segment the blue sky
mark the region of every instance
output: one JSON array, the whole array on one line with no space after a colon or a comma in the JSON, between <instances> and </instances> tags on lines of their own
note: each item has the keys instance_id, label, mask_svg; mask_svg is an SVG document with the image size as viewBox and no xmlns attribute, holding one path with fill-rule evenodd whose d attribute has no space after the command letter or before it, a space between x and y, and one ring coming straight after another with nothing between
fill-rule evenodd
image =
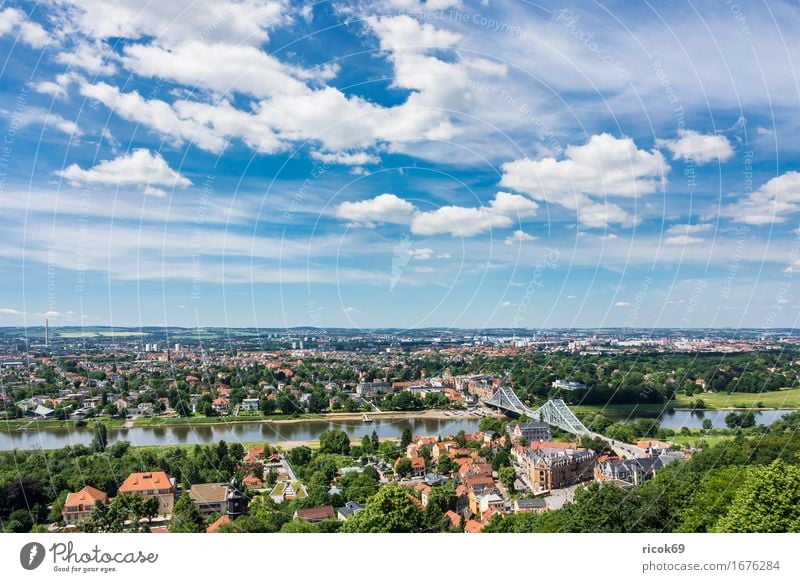
<instances>
[{"instance_id":1,"label":"blue sky","mask_svg":"<svg viewBox=\"0 0 800 582\"><path fill-rule=\"evenodd\" d=\"M800 145L798 133L800 16L791 3L561 3L386 0L382 2L176 1L156 3L61 0L3 3L0 14L0 325L40 325L46 313L54 325L319 326L376 327L793 327L800 313L796 279L800 270Z\"/></svg>"}]
</instances>

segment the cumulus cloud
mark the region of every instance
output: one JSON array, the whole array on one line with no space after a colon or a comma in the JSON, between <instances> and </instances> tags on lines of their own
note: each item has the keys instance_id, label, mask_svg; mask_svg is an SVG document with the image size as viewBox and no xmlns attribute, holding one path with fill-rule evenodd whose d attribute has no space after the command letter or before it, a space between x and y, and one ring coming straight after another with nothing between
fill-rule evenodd
<instances>
[{"instance_id":1,"label":"cumulus cloud","mask_svg":"<svg viewBox=\"0 0 800 582\"><path fill-rule=\"evenodd\" d=\"M699 224L681 224L671 225L666 231L666 237L664 241L665 244L675 246L683 246L695 244L699 244L706 241L702 238L695 235L712 230L714 228L712 224L701 223Z\"/></svg>"},{"instance_id":2,"label":"cumulus cloud","mask_svg":"<svg viewBox=\"0 0 800 582\"><path fill-rule=\"evenodd\" d=\"M412 259L421 260L428 260L433 257L434 251L429 248L419 248L417 249L410 249L409 253Z\"/></svg>"},{"instance_id":3,"label":"cumulus cloud","mask_svg":"<svg viewBox=\"0 0 800 582\"><path fill-rule=\"evenodd\" d=\"M521 218L532 216L536 214L538 206L535 202L522 196L502 192L498 192L488 206L476 207L445 206L431 212L418 212L413 218L411 225L411 230L414 234L423 235L430 235L449 234L453 236L471 236L497 228L508 228Z\"/></svg>"},{"instance_id":4,"label":"cumulus cloud","mask_svg":"<svg viewBox=\"0 0 800 582\"><path fill-rule=\"evenodd\" d=\"M722 215L733 219L734 221L753 225L760 225L786 222L789 216L800 211L800 174L796 171L791 171L771 179L753 192L741 198L735 203L723 209Z\"/></svg>"},{"instance_id":5,"label":"cumulus cloud","mask_svg":"<svg viewBox=\"0 0 800 582\"><path fill-rule=\"evenodd\" d=\"M392 193L385 193L370 199L357 202L345 202L336 207L335 214L338 218L351 222L353 225L371 227L381 223L408 223L415 210L415 206Z\"/></svg>"},{"instance_id":6,"label":"cumulus cloud","mask_svg":"<svg viewBox=\"0 0 800 582\"><path fill-rule=\"evenodd\" d=\"M75 184L87 183L92 184L105 184L121 186L134 186L143 188L146 194L155 195L167 194L154 186L181 187L191 186L191 181L171 168L159 153L143 149L137 149L130 153L122 155L112 160L106 160L102 161L90 169L82 169L76 164L71 165L57 174Z\"/></svg>"},{"instance_id":7,"label":"cumulus cloud","mask_svg":"<svg viewBox=\"0 0 800 582\"><path fill-rule=\"evenodd\" d=\"M375 164L379 162L379 158L366 152L361 151L359 152L338 152L332 153L316 152L312 152L311 157L326 164L335 164L355 166L360 166L370 164Z\"/></svg>"},{"instance_id":8,"label":"cumulus cloud","mask_svg":"<svg viewBox=\"0 0 800 582\"><path fill-rule=\"evenodd\" d=\"M51 44L52 38L41 25L29 19L22 11L14 8L8 8L0 12L0 36L18 33L19 40L35 49L41 49Z\"/></svg>"},{"instance_id":9,"label":"cumulus cloud","mask_svg":"<svg viewBox=\"0 0 800 582\"><path fill-rule=\"evenodd\" d=\"M510 246L527 241L531 241L536 239L536 237L525 232L521 230L516 230L513 234L507 237L504 242L505 245Z\"/></svg>"},{"instance_id":10,"label":"cumulus cloud","mask_svg":"<svg viewBox=\"0 0 800 582\"><path fill-rule=\"evenodd\" d=\"M356 226L372 227L380 223L410 224L410 229L413 234L430 236L444 234L455 236L472 236L496 228L506 228L523 218L535 215L538 208L537 203L525 197L504 192L497 192L495 196L486 206L474 207L465 207L452 205L444 206L432 211L421 211L417 207L393 194L382 194L374 198L357 202L344 202L337 207L334 213L338 218L349 221ZM445 253L438 258L449 258L449 254Z\"/></svg>"},{"instance_id":11,"label":"cumulus cloud","mask_svg":"<svg viewBox=\"0 0 800 582\"><path fill-rule=\"evenodd\" d=\"M721 162L729 159L735 154L731 143L725 136L713 134L709 135L699 133L693 130L679 129L677 139L669 140L657 140L656 145L667 149L673 153L673 159L693 160L696 164L702 164L717 160Z\"/></svg>"},{"instance_id":12,"label":"cumulus cloud","mask_svg":"<svg viewBox=\"0 0 800 582\"><path fill-rule=\"evenodd\" d=\"M636 222L635 218L618 205L606 202L598 202L590 196L632 198L653 193L665 183L669 168L660 152L656 150L649 151L638 149L631 138L616 138L609 134L599 134L591 137L587 143L579 146L571 145L566 148L564 159L549 157L540 160L522 159L505 163L500 184L526 194L537 200L545 200L575 211L580 223L588 227L605 227L611 224L631 225Z\"/></svg>"}]
</instances>

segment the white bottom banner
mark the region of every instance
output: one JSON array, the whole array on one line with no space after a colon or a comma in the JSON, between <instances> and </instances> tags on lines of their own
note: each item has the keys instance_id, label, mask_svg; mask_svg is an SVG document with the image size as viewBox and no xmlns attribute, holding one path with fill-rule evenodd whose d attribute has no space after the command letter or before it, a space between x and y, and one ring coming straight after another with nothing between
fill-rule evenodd
<instances>
[{"instance_id":1,"label":"white bottom banner","mask_svg":"<svg viewBox=\"0 0 800 582\"><path fill-rule=\"evenodd\" d=\"M800 534L491 534L468 535L444 534L67 534L0 534L0 564L4 580L111 580L118 581L193 577L199 580L252 577L287 580L324 580L328 582L386 579L401 580L468 574L471 579L497 580L499 576L552 577L563 580L579 580L583 576L604 579L707 580L711 579L800 580Z\"/></svg>"}]
</instances>

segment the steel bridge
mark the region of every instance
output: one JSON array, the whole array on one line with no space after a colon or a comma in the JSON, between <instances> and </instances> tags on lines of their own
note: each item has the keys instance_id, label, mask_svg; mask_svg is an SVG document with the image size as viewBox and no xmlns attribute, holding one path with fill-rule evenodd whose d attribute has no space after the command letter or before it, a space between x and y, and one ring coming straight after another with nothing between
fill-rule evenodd
<instances>
[{"instance_id":1,"label":"steel bridge","mask_svg":"<svg viewBox=\"0 0 800 582\"><path fill-rule=\"evenodd\" d=\"M591 433L572 412L562 399L549 400L542 406L535 410L526 407L509 386L501 386L490 398L482 400L484 404L520 415L524 415L537 421L544 422L576 435L589 434Z\"/></svg>"}]
</instances>

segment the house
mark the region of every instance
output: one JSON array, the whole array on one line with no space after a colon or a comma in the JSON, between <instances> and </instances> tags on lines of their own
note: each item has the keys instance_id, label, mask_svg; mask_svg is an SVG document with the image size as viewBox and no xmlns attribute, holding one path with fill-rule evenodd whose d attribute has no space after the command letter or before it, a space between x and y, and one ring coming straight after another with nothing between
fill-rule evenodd
<instances>
[{"instance_id":1,"label":"house","mask_svg":"<svg viewBox=\"0 0 800 582\"><path fill-rule=\"evenodd\" d=\"M483 530L484 525L477 521L471 519L466 522L464 529L464 533L479 533Z\"/></svg>"},{"instance_id":2,"label":"house","mask_svg":"<svg viewBox=\"0 0 800 582\"><path fill-rule=\"evenodd\" d=\"M337 516L340 521L344 521L350 517L356 514L364 509L365 505L354 501L349 501L343 506L337 509Z\"/></svg>"},{"instance_id":3,"label":"house","mask_svg":"<svg viewBox=\"0 0 800 582\"><path fill-rule=\"evenodd\" d=\"M477 506L480 514L483 514L492 508L497 509L502 509L504 504L503 498L495 492L491 492L477 497Z\"/></svg>"},{"instance_id":4,"label":"house","mask_svg":"<svg viewBox=\"0 0 800 582\"><path fill-rule=\"evenodd\" d=\"M561 450L527 451L519 454L516 450L512 453L520 467L523 480L535 491L549 490L567 487L591 478L596 457L594 451L584 450Z\"/></svg>"},{"instance_id":5,"label":"house","mask_svg":"<svg viewBox=\"0 0 800 582\"><path fill-rule=\"evenodd\" d=\"M62 507L62 516L63 520L67 526L74 525L84 520L94 509L98 503L108 503L108 497L106 493L100 490L90 486L86 486L77 492L69 492Z\"/></svg>"},{"instance_id":6,"label":"house","mask_svg":"<svg viewBox=\"0 0 800 582\"><path fill-rule=\"evenodd\" d=\"M457 513L449 509L445 514L445 515L449 520L451 524L451 527L456 528L460 527L461 521L461 516Z\"/></svg>"},{"instance_id":7,"label":"house","mask_svg":"<svg viewBox=\"0 0 800 582\"><path fill-rule=\"evenodd\" d=\"M307 497L307 491L304 485L297 481L279 481L273 488L270 494L271 499L276 503L281 503L284 501L289 501L294 499Z\"/></svg>"},{"instance_id":8,"label":"house","mask_svg":"<svg viewBox=\"0 0 800 582\"><path fill-rule=\"evenodd\" d=\"M261 462L266 448L257 446L255 447L250 447L247 452L243 459L244 464Z\"/></svg>"},{"instance_id":9,"label":"house","mask_svg":"<svg viewBox=\"0 0 800 582\"><path fill-rule=\"evenodd\" d=\"M556 379L551 386L556 389L571 391L586 389L586 385L580 382L572 381L567 381L560 379Z\"/></svg>"},{"instance_id":10,"label":"house","mask_svg":"<svg viewBox=\"0 0 800 582\"><path fill-rule=\"evenodd\" d=\"M192 485L188 495L197 509L202 514L209 514L207 513L221 514L226 512L228 487L228 483L206 483Z\"/></svg>"},{"instance_id":11,"label":"house","mask_svg":"<svg viewBox=\"0 0 800 582\"><path fill-rule=\"evenodd\" d=\"M227 414L229 407L229 399L226 397L217 397L212 402L212 406L215 411L219 414Z\"/></svg>"},{"instance_id":12,"label":"house","mask_svg":"<svg viewBox=\"0 0 800 582\"><path fill-rule=\"evenodd\" d=\"M299 509L294 512L294 518L302 521L311 522L317 522L329 519L335 519L336 515L332 506L328 505L318 507Z\"/></svg>"},{"instance_id":13,"label":"house","mask_svg":"<svg viewBox=\"0 0 800 582\"><path fill-rule=\"evenodd\" d=\"M661 469L673 462L680 459L682 455L663 454L656 457L637 458L626 460L609 460L603 463L598 463L595 469L594 476L597 481L615 481L634 485L638 485L651 478Z\"/></svg>"},{"instance_id":14,"label":"house","mask_svg":"<svg viewBox=\"0 0 800 582\"><path fill-rule=\"evenodd\" d=\"M253 412L259 410L259 398L246 398L241 401L240 410L243 411Z\"/></svg>"},{"instance_id":15,"label":"house","mask_svg":"<svg viewBox=\"0 0 800 582\"><path fill-rule=\"evenodd\" d=\"M525 423L518 423L508 427L508 431L513 440L523 439L527 442L550 441L552 437L551 429L549 424L544 422L529 422Z\"/></svg>"},{"instance_id":16,"label":"house","mask_svg":"<svg viewBox=\"0 0 800 582\"><path fill-rule=\"evenodd\" d=\"M519 498L514 501L514 513L529 512L533 512L540 513L546 511L547 507L544 498Z\"/></svg>"},{"instance_id":17,"label":"house","mask_svg":"<svg viewBox=\"0 0 800 582\"><path fill-rule=\"evenodd\" d=\"M429 496L432 490L430 486L424 483L417 483L414 488L420 495L420 499L424 508L428 505Z\"/></svg>"},{"instance_id":18,"label":"house","mask_svg":"<svg viewBox=\"0 0 800 582\"><path fill-rule=\"evenodd\" d=\"M648 440L644 441L640 441L636 443L636 447L643 449L648 456L658 456L664 453L670 452L672 448L672 444L667 442L652 440Z\"/></svg>"},{"instance_id":19,"label":"house","mask_svg":"<svg viewBox=\"0 0 800 582\"><path fill-rule=\"evenodd\" d=\"M170 515L174 506L175 488L174 482L164 471L158 471L154 472L141 472L131 473L125 480L119 488L119 493L137 493L146 498L153 497L159 499L159 507L158 514L165 516Z\"/></svg>"},{"instance_id":20,"label":"house","mask_svg":"<svg viewBox=\"0 0 800 582\"><path fill-rule=\"evenodd\" d=\"M391 391L391 385L387 382L360 382L356 387L356 393L358 396L367 398L372 397L378 394L383 394Z\"/></svg>"},{"instance_id":21,"label":"house","mask_svg":"<svg viewBox=\"0 0 800 582\"><path fill-rule=\"evenodd\" d=\"M411 477L424 477L426 468L425 465L425 461L423 457L416 457L410 459L411 465Z\"/></svg>"},{"instance_id":22,"label":"house","mask_svg":"<svg viewBox=\"0 0 800 582\"><path fill-rule=\"evenodd\" d=\"M243 479L242 483L247 489L254 490L262 489L264 486L262 479L254 475L249 475Z\"/></svg>"},{"instance_id":23,"label":"house","mask_svg":"<svg viewBox=\"0 0 800 582\"><path fill-rule=\"evenodd\" d=\"M221 526L231 522L232 520L230 516L226 513L219 518L206 529L206 533L214 533L218 531Z\"/></svg>"}]
</instances>

